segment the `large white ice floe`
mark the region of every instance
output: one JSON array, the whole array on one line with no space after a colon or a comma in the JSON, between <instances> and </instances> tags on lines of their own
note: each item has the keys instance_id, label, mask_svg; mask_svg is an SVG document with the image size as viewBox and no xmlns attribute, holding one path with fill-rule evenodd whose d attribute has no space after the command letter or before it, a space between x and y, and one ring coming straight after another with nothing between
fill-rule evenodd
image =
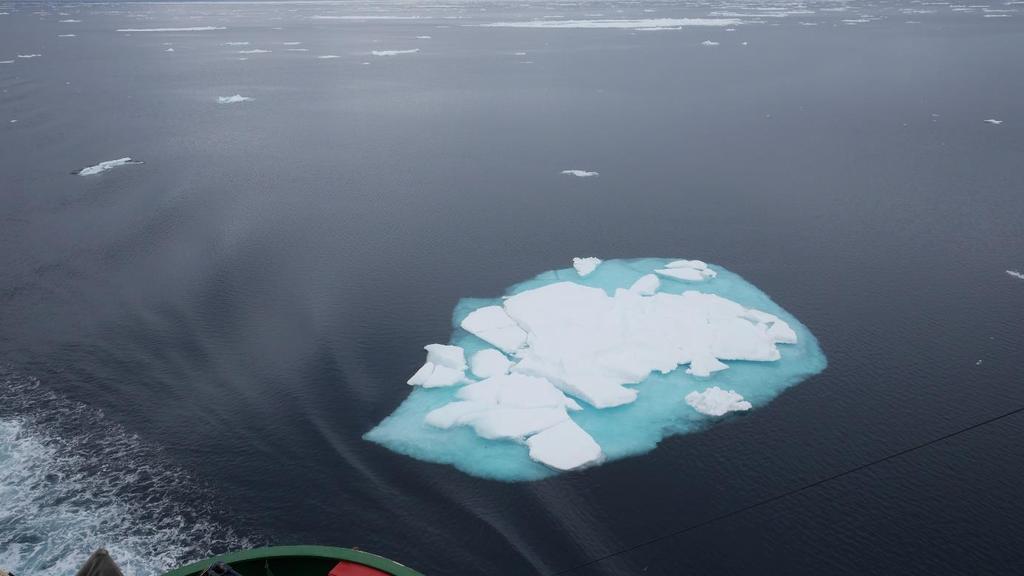
<instances>
[{"instance_id":1,"label":"large white ice floe","mask_svg":"<svg viewBox=\"0 0 1024 576\"><path fill-rule=\"evenodd\" d=\"M648 451L664 436L697 431L727 413L750 410L771 400L779 392L824 369L825 360L813 336L798 321L737 275L699 260L602 260L576 259L573 268L548 272L511 288L505 297L491 300L467 299L457 305L453 320L456 329L448 345L427 345L427 361L408 381L415 389L397 411L368 433L365 438L420 459L450 463L469 473L506 480L534 479Z\"/></svg>"},{"instance_id":2,"label":"large white ice floe","mask_svg":"<svg viewBox=\"0 0 1024 576\"><path fill-rule=\"evenodd\" d=\"M231 96L221 96L217 99L218 104L229 104L240 103L254 100L251 97L243 96L239 94L236 94Z\"/></svg>"},{"instance_id":3,"label":"large white ice floe","mask_svg":"<svg viewBox=\"0 0 1024 576\"><path fill-rule=\"evenodd\" d=\"M95 175L107 171L116 167L132 164L142 164L142 161L134 160L128 156L123 158L101 162L95 165L80 169L74 173L78 175L85 176Z\"/></svg>"}]
</instances>

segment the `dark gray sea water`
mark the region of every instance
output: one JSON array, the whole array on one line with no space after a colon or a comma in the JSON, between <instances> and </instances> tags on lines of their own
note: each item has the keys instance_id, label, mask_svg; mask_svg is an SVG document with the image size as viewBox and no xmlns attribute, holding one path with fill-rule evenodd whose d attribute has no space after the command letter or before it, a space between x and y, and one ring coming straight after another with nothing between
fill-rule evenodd
<instances>
[{"instance_id":1,"label":"dark gray sea water","mask_svg":"<svg viewBox=\"0 0 1024 576\"><path fill-rule=\"evenodd\" d=\"M241 546L304 543L355 546L395 558L428 574L551 574L877 459L1024 405L1024 280L1007 273L1024 269L1024 4L1013 2L744 1L738 2L387 2L61 3L0 1L0 251L0 565L29 576L65 576L96 546L108 546L135 576ZM828 368L763 408L705 432L666 440L652 453L536 482L496 483L393 453L361 437L402 401L426 343L448 338L452 307L461 297L494 297L515 282L588 256L702 258L740 274L809 326L829 358ZM1024 416L1015 416L820 486L579 570L578 574L1012 574L1024 563ZM663 19L736 19L738 23L631 22L616 28L538 27L537 22ZM144 161L88 177L71 172L122 156ZM599 178L563 176L566 169L599 171ZM214 30L123 32L118 29L203 28ZM252 101L217 104L236 93Z\"/></svg>"}]
</instances>

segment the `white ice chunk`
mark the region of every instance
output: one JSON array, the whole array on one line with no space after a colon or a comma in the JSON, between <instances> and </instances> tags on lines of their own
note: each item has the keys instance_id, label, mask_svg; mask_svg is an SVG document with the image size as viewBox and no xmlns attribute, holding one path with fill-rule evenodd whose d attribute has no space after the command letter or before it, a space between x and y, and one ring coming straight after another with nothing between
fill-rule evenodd
<instances>
[{"instance_id":1,"label":"white ice chunk","mask_svg":"<svg viewBox=\"0 0 1024 576\"><path fill-rule=\"evenodd\" d=\"M445 366L463 372L466 368L464 349L458 346L438 344L431 344L424 347L427 352L427 361L441 366Z\"/></svg>"},{"instance_id":2,"label":"white ice chunk","mask_svg":"<svg viewBox=\"0 0 1024 576\"><path fill-rule=\"evenodd\" d=\"M995 119L987 119L983 121L985 122L994 125L999 125L1003 123L1004 122L1003 120Z\"/></svg>"},{"instance_id":3,"label":"white ice chunk","mask_svg":"<svg viewBox=\"0 0 1024 576\"><path fill-rule=\"evenodd\" d=\"M1006 273L1011 276L1020 279L1024 280L1024 273L1018 271L1012 270L1006 270Z\"/></svg>"},{"instance_id":4,"label":"white ice chunk","mask_svg":"<svg viewBox=\"0 0 1024 576\"><path fill-rule=\"evenodd\" d=\"M629 289L630 291L640 295L647 296L655 294L660 286L660 281L655 274L646 274L633 283Z\"/></svg>"},{"instance_id":5,"label":"white ice chunk","mask_svg":"<svg viewBox=\"0 0 1024 576\"><path fill-rule=\"evenodd\" d=\"M452 368L442 365L432 364L434 368L430 376L422 386L426 388L445 387L460 384L466 381L465 376L463 371Z\"/></svg>"},{"instance_id":6,"label":"white ice chunk","mask_svg":"<svg viewBox=\"0 0 1024 576\"><path fill-rule=\"evenodd\" d=\"M772 324L767 333L774 341L779 343L794 344L797 342L797 336L794 330L786 323L780 320L778 320Z\"/></svg>"},{"instance_id":7,"label":"white ice chunk","mask_svg":"<svg viewBox=\"0 0 1024 576\"><path fill-rule=\"evenodd\" d=\"M700 270L689 268L675 268L671 269L662 269L656 270L656 273L668 277L686 281L703 281L705 277Z\"/></svg>"},{"instance_id":8,"label":"white ice chunk","mask_svg":"<svg viewBox=\"0 0 1024 576\"><path fill-rule=\"evenodd\" d=\"M375 50L370 53L375 56L392 56L404 54L410 54L419 52L419 48L413 48L415 49L399 50Z\"/></svg>"},{"instance_id":9,"label":"white ice chunk","mask_svg":"<svg viewBox=\"0 0 1024 576\"><path fill-rule=\"evenodd\" d=\"M720 43L716 41L704 40L706 41L701 42L701 45L707 47L718 46Z\"/></svg>"},{"instance_id":10,"label":"white ice chunk","mask_svg":"<svg viewBox=\"0 0 1024 576\"><path fill-rule=\"evenodd\" d=\"M527 339L527 334L505 311L501 306L486 306L478 309L469 314L460 324L462 328L475 335L505 352L511 353L525 346Z\"/></svg>"},{"instance_id":11,"label":"white ice chunk","mask_svg":"<svg viewBox=\"0 0 1024 576\"><path fill-rule=\"evenodd\" d=\"M602 451L600 447L591 436L572 420L566 420L531 437L527 441L530 459L559 470L570 470L599 462L603 457Z\"/></svg>"},{"instance_id":12,"label":"white ice chunk","mask_svg":"<svg viewBox=\"0 0 1024 576\"><path fill-rule=\"evenodd\" d=\"M593 171L589 171L577 169L570 169L566 170L562 170L561 173L563 175L568 175L583 178L594 177L599 176L599 172Z\"/></svg>"},{"instance_id":13,"label":"white ice chunk","mask_svg":"<svg viewBox=\"0 0 1024 576\"><path fill-rule=\"evenodd\" d=\"M218 104L229 104L245 102L253 100L253 98L240 95L241 94L237 94L230 96L224 96L218 97Z\"/></svg>"},{"instance_id":14,"label":"white ice chunk","mask_svg":"<svg viewBox=\"0 0 1024 576\"><path fill-rule=\"evenodd\" d=\"M485 349L473 355L470 361L470 367L473 374L481 378L487 378L507 374L512 363L504 354L497 350L493 349Z\"/></svg>"},{"instance_id":15,"label":"white ice chunk","mask_svg":"<svg viewBox=\"0 0 1024 576\"><path fill-rule=\"evenodd\" d=\"M726 391L716 387L710 387L701 392L694 391L686 395L685 401L700 413L713 416L720 416L733 411L745 411L751 409L752 405L743 399L743 396L733 391Z\"/></svg>"},{"instance_id":16,"label":"white ice chunk","mask_svg":"<svg viewBox=\"0 0 1024 576\"><path fill-rule=\"evenodd\" d=\"M341 57L338 55L328 54L330 55L320 55L316 57L319 59L337 59Z\"/></svg>"},{"instance_id":17,"label":"white ice chunk","mask_svg":"<svg viewBox=\"0 0 1024 576\"><path fill-rule=\"evenodd\" d=\"M37 58L42 56L42 54L34 53L30 53L32 54L19 54L18 53L17 58L26 59Z\"/></svg>"},{"instance_id":18,"label":"white ice chunk","mask_svg":"<svg viewBox=\"0 0 1024 576\"><path fill-rule=\"evenodd\" d=\"M602 260L595 257L587 257L583 258L573 258L573 266L578 274L583 278L591 273L601 264Z\"/></svg>"},{"instance_id":19,"label":"white ice chunk","mask_svg":"<svg viewBox=\"0 0 1024 576\"><path fill-rule=\"evenodd\" d=\"M87 176L98 174L119 166L131 164L140 164L143 162L136 161L129 157L125 157L119 159L101 162L99 164L87 167L82 169L77 172L78 175Z\"/></svg>"},{"instance_id":20,"label":"white ice chunk","mask_svg":"<svg viewBox=\"0 0 1024 576\"><path fill-rule=\"evenodd\" d=\"M257 54L270 53L270 50L262 49L250 49L246 50L240 50L236 53L243 54Z\"/></svg>"}]
</instances>

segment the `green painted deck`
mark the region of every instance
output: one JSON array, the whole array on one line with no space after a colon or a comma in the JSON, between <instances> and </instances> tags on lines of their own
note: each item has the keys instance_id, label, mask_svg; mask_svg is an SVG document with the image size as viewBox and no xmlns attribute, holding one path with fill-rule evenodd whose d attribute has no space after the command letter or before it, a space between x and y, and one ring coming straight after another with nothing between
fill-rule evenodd
<instances>
[{"instance_id":1,"label":"green painted deck","mask_svg":"<svg viewBox=\"0 0 1024 576\"><path fill-rule=\"evenodd\" d=\"M260 548L230 553L210 558L178 568L164 574L163 576L198 576L217 561L228 564L243 576L327 576L328 572L341 560L357 563L382 571L393 576L423 576L419 572L386 558L358 550L325 546L283 546Z\"/></svg>"}]
</instances>

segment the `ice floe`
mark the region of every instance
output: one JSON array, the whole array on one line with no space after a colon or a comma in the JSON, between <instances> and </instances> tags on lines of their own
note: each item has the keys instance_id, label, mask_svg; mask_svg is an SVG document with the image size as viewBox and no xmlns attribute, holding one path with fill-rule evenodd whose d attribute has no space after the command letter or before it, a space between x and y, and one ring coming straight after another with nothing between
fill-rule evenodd
<instances>
[{"instance_id":1,"label":"ice floe","mask_svg":"<svg viewBox=\"0 0 1024 576\"><path fill-rule=\"evenodd\" d=\"M128 156L123 158L101 162L98 164L84 168L73 173L75 174L85 176L95 175L107 171L116 167L133 164L142 164L142 161L134 160Z\"/></svg>"},{"instance_id":2,"label":"ice floe","mask_svg":"<svg viewBox=\"0 0 1024 576\"><path fill-rule=\"evenodd\" d=\"M30 54L19 54L18 53L17 58L26 59L37 58L42 56L42 54L34 53Z\"/></svg>"},{"instance_id":3,"label":"ice floe","mask_svg":"<svg viewBox=\"0 0 1024 576\"><path fill-rule=\"evenodd\" d=\"M1024 280L1024 273L1020 272L1021 271L1010 270L1006 270L1006 273L1011 276L1019 279Z\"/></svg>"},{"instance_id":4,"label":"ice floe","mask_svg":"<svg viewBox=\"0 0 1024 576\"><path fill-rule=\"evenodd\" d=\"M994 125L1000 125L1004 122L1003 120L995 119L985 119L984 122Z\"/></svg>"},{"instance_id":5,"label":"ice floe","mask_svg":"<svg viewBox=\"0 0 1024 576\"><path fill-rule=\"evenodd\" d=\"M751 409L752 405L743 399L743 396L731 390L727 391L716 386L708 388L701 392L693 391L686 395L685 401L697 411L710 416L721 416L729 412L738 411L745 411Z\"/></svg>"},{"instance_id":6,"label":"ice floe","mask_svg":"<svg viewBox=\"0 0 1024 576\"><path fill-rule=\"evenodd\" d=\"M602 260L594 257L577 258L573 258L572 264L575 270L576 270L580 277L585 277L594 271L601 264Z\"/></svg>"},{"instance_id":7,"label":"ice floe","mask_svg":"<svg viewBox=\"0 0 1024 576\"><path fill-rule=\"evenodd\" d=\"M218 97L218 104L231 104L245 102L254 100L251 97L243 96L239 94L237 94L230 96L222 96Z\"/></svg>"},{"instance_id":8,"label":"ice floe","mask_svg":"<svg viewBox=\"0 0 1024 576\"><path fill-rule=\"evenodd\" d=\"M619 29L652 30L678 29L682 27L689 27L716 26L725 27L739 25L743 21L733 18L658 18L656 19L605 19L583 20L540 20L497 22L481 24L478 26L487 27L561 29L571 28L590 29Z\"/></svg>"},{"instance_id":9,"label":"ice floe","mask_svg":"<svg viewBox=\"0 0 1024 576\"><path fill-rule=\"evenodd\" d=\"M327 55L320 55L315 58L322 59L337 59L341 57L338 55L329 54Z\"/></svg>"},{"instance_id":10,"label":"ice floe","mask_svg":"<svg viewBox=\"0 0 1024 576\"><path fill-rule=\"evenodd\" d=\"M16 61L14 60L2 60L4 61L0 61L0 64L12 64Z\"/></svg>"},{"instance_id":11,"label":"ice floe","mask_svg":"<svg viewBox=\"0 0 1024 576\"><path fill-rule=\"evenodd\" d=\"M701 45L710 47L713 46L717 46L721 43L714 41L706 40L702 42L701 41Z\"/></svg>"},{"instance_id":12,"label":"ice floe","mask_svg":"<svg viewBox=\"0 0 1024 576\"><path fill-rule=\"evenodd\" d=\"M236 53L243 54L257 54L270 53L270 50L262 49L248 49L244 50L240 50Z\"/></svg>"},{"instance_id":13,"label":"ice floe","mask_svg":"<svg viewBox=\"0 0 1024 576\"><path fill-rule=\"evenodd\" d=\"M567 170L563 170L559 173L563 175L568 175L583 178L594 177L599 176L599 173L595 171L589 171L577 169L571 169Z\"/></svg>"},{"instance_id":14,"label":"ice floe","mask_svg":"<svg viewBox=\"0 0 1024 576\"><path fill-rule=\"evenodd\" d=\"M762 293L733 273L698 260L603 260L598 271L573 268L552 271L510 288L503 299L465 299L456 306L451 343L427 345L427 361L408 381L414 388L405 403L364 437L399 452L429 461L446 462L472 474L506 480L535 479L648 451L667 435L697 431L725 414L762 406L784 389L824 369L825 359L809 331Z\"/></svg>"},{"instance_id":15,"label":"ice floe","mask_svg":"<svg viewBox=\"0 0 1024 576\"><path fill-rule=\"evenodd\" d=\"M417 39L431 39L433 38L429 35L420 35L415 37Z\"/></svg>"},{"instance_id":16,"label":"ice floe","mask_svg":"<svg viewBox=\"0 0 1024 576\"><path fill-rule=\"evenodd\" d=\"M76 34L58 34L60 35L56 35L60 38L69 38L76 37Z\"/></svg>"},{"instance_id":17,"label":"ice floe","mask_svg":"<svg viewBox=\"0 0 1024 576\"><path fill-rule=\"evenodd\" d=\"M227 27L211 26L204 26L200 27L163 28L134 28L116 29L117 32L135 33L158 32L189 32L210 31L223 30Z\"/></svg>"},{"instance_id":18,"label":"ice floe","mask_svg":"<svg viewBox=\"0 0 1024 576\"><path fill-rule=\"evenodd\" d=\"M404 54L410 54L419 52L418 47L413 49L399 50L375 50L370 53L375 56L392 56Z\"/></svg>"}]
</instances>

